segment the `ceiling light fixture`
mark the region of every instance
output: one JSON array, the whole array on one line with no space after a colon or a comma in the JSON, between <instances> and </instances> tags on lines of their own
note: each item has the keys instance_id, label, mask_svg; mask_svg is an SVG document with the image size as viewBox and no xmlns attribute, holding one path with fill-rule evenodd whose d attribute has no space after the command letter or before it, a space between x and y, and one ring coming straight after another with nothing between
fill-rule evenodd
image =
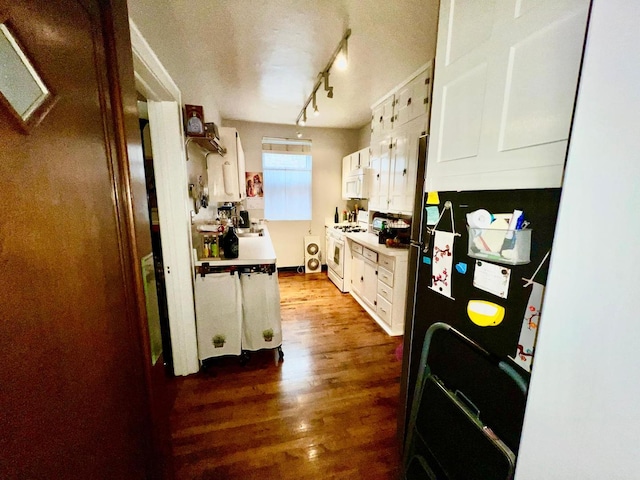
<instances>
[{"instance_id":1,"label":"ceiling light fixture","mask_svg":"<svg viewBox=\"0 0 640 480\"><path fill-rule=\"evenodd\" d=\"M333 98L333 87L329 85L329 74L332 66L335 64L337 68L342 69L346 68L348 51L348 40L351 34L351 30L347 29L343 37L338 45L326 67L320 72L311 93L304 104L296 120L296 125L304 126L306 122L306 110L310 103L313 102L312 106L314 115L320 115L316 103L316 93L324 81L324 88L327 93L327 98Z\"/></svg>"},{"instance_id":2,"label":"ceiling light fixture","mask_svg":"<svg viewBox=\"0 0 640 480\"><path fill-rule=\"evenodd\" d=\"M300 126L305 126L307 118L306 113L306 105L305 107L301 113L302 117L303 118L298 117L297 124Z\"/></svg>"},{"instance_id":3,"label":"ceiling light fixture","mask_svg":"<svg viewBox=\"0 0 640 480\"><path fill-rule=\"evenodd\" d=\"M327 93L327 97L329 98L333 98L333 87L329 85L329 73L328 71L324 73L324 89Z\"/></svg>"}]
</instances>

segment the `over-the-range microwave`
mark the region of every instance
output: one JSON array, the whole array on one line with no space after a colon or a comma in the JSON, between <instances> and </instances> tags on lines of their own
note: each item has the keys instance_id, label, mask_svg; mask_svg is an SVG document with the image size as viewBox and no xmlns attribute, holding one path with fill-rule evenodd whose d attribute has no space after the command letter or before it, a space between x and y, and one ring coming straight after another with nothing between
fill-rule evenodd
<instances>
[{"instance_id":1,"label":"over-the-range microwave","mask_svg":"<svg viewBox=\"0 0 640 480\"><path fill-rule=\"evenodd\" d=\"M360 169L352 170L348 175L345 181L345 197L353 199L367 199L369 195L369 189L371 172L371 168L362 168Z\"/></svg>"}]
</instances>

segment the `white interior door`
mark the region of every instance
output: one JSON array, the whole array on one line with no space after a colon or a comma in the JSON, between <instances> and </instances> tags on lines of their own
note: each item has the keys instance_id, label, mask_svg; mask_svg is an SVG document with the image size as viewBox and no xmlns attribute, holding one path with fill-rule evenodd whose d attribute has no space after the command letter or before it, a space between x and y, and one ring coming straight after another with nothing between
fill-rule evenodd
<instances>
[{"instance_id":1,"label":"white interior door","mask_svg":"<svg viewBox=\"0 0 640 480\"><path fill-rule=\"evenodd\" d=\"M427 182L428 190L455 190L554 187L561 185L567 143L582 53L589 0L512 0L506 1L442 0L440 11Z\"/></svg>"},{"instance_id":2,"label":"white interior door","mask_svg":"<svg viewBox=\"0 0 640 480\"><path fill-rule=\"evenodd\" d=\"M168 311L174 370L175 375L185 375L199 371L195 317L192 264L190 253L192 249L189 227L186 157L182 135L181 93L134 24L130 23L136 85L148 100L150 129L152 138L160 226L162 233L162 243Z\"/></svg>"}]
</instances>

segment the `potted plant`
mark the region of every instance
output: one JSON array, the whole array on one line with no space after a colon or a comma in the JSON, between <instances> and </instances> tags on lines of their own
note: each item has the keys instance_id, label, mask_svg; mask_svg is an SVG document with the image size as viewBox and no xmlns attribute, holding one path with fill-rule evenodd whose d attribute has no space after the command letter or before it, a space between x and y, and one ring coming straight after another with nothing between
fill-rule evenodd
<instances>
[{"instance_id":1,"label":"potted plant","mask_svg":"<svg viewBox=\"0 0 640 480\"><path fill-rule=\"evenodd\" d=\"M212 342L214 346L214 348L219 348L223 347L225 342L226 342L226 336L221 334L216 335L212 337Z\"/></svg>"},{"instance_id":2,"label":"potted plant","mask_svg":"<svg viewBox=\"0 0 640 480\"><path fill-rule=\"evenodd\" d=\"M273 329L267 329L262 332L263 337L266 342L271 342L274 334Z\"/></svg>"}]
</instances>

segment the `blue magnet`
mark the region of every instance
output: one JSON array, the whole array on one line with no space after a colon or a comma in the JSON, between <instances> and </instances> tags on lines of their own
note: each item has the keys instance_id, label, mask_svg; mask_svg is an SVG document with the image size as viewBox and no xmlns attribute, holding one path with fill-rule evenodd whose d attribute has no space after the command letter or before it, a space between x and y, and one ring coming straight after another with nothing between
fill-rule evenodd
<instances>
[{"instance_id":1,"label":"blue magnet","mask_svg":"<svg viewBox=\"0 0 640 480\"><path fill-rule=\"evenodd\" d=\"M467 270L467 264L465 263L460 262L455 265L455 269L460 273L462 274L466 274Z\"/></svg>"},{"instance_id":2,"label":"blue magnet","mask_svg":"<svg viewBox=\"0 0 640 480\"><path fill-rule=\"evenodd\" d=\"M423 256L423 260L422 260L424 264L430 265L431 263L431 258L427 256Z\"/></svg>"}]
</instances>

